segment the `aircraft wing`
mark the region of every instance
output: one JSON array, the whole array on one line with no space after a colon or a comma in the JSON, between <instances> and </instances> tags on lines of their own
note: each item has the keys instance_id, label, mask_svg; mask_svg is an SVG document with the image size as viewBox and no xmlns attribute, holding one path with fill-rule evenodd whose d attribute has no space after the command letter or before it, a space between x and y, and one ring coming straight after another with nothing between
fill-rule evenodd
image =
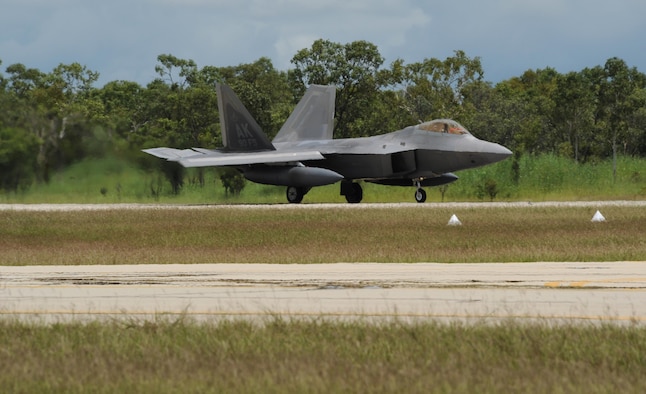
<instances>
[{"instance_id":1,"label":"aircraft wing","mask_svg":"<svg viewBox=\"0 0 646 394\"><path fill-rule=\"evenodd\" d=\"M178 161L184 158L193 156L199 153L191 149L183 149L183 150L172 148L161 147L159 148L154 148L141 150L144 152L150 154L159 158L165 159L169 161Z\"/></svg>"},{"instance_id":2,"label":"aircraft wing","mask_svg":"<svg viewBox=\"0 0 646 394\"><path fill-rule=\"evenodd\" d=\"M274 164L296 162L312 160L321 160L325 157L318 151L301 151L297 150L291 151L276 150L253 152L242 152L228 153L220 151L197 148L182 150L162 147L143 150L146 153L171 161L176 161L185 167L231 166L258 164Z\"/></svg>"}]
</instances>

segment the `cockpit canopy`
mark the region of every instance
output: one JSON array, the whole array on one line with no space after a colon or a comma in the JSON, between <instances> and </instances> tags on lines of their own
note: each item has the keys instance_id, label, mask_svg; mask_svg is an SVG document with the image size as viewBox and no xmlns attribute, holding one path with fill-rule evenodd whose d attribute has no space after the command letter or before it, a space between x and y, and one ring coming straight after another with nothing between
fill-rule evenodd
<instances>
[{"instance_id":1,"label":"cockpit canopy","mask_svg":"<svg viewBox=\"0 0 646 394\"><path fill-rule=\"evenodd\" d=\"M460 135L465 134L470 134L468 130L463 126L457 122L453 120L449 119L437 119L431 121L425 122L418 125L417 128L421 130L441 133L456 134Z\"/></svg>"}]
</instances>

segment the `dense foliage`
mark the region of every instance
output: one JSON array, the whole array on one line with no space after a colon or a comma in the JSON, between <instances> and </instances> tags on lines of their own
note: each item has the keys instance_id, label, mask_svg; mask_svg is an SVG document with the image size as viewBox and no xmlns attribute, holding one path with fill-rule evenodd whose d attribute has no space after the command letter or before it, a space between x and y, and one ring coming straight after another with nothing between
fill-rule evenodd
<instances>
[{"instance_id":1,"label":"dense foliage","mask_svg":"<svg viewBox=\"0 0 646 394\"><path fill-rule=\"evenodd\" d=\"M387 68L376 46L364 40L343 44L318 39L310 48L300 50L292 59L293 70L277 71L268 58L261 58L253 63L227 67L197 66L195 62L166 54L158 56L157 78L144 87L131 81L112 81L99 88L94 86L100 74L77 63L60 65L48 73L19 64L9 65L0 77L0 189L14 191L28 187L35 180L48 183L51 172L85 158L114 154L137 163L144 169L163 174L177 193L184 183L184 171L179 167L142 154L139 149L157 146L184 148L195 146L214 147L221 144L215 83L224 82L230 85L270 137L275 135L309 84L331 84L337 86L335 138L381 134L434 118L455 118L479 137L500 143L515 151L515 162L524 154L548 153L566 157L578 162L595 161L619 155L646 156L646 75L617 58L608 59L604 65L562 74L551 68L526 71L523 75L494 84L485 80L480 58L470 58L462 50L443 60L433 58L410 64L398 59Z\"/></svg>"}]
</instances>

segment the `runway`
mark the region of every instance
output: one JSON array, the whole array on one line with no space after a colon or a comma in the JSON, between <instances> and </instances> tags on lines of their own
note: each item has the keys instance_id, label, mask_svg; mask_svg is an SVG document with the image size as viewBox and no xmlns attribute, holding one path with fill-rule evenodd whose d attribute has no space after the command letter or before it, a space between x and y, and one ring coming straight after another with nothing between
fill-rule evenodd
<instances>
[{"instance_id":1,"label":"runway","mask_svg":"<svg viewBox=\"0 0 646 394\"><path fill-rule=\"evenodd\" d=\"M230 319L315 318L419 321L423 320L483 322L515 321L561 323L606 323L644 326L646 322L646 262L555 262L551 263L406 264L358 263L276 265L270 264L140 265L89 266L52 266L0 267L0 318L14 318L45 322L112 319L136 320L185 317L200 321Z\"/></svg>"},{"instance_id":2,"label":"runway","mask_svg":"<svg viewBox=\"0 0 646 394\"><path fill-rule=\"evenodd\" d=\"M646 207L646 200L613 200L611 201L543 201L535 202L527 201L505 202L448 202L434 203L430 202L422 204L416 203L372 203L352 204L340 203L290 204L286 203L278 204L179 204L148 204L126 203L104 204L0 204L0 211L53 212L94 211L119 210L187 210L220 209L267 210L293 210L330 209L347 210L413 208L421 210L427 209L448 208L473 209L502 208L548 208L585 207L592 208L615 207Z\"/></svg>"}]
</instances>

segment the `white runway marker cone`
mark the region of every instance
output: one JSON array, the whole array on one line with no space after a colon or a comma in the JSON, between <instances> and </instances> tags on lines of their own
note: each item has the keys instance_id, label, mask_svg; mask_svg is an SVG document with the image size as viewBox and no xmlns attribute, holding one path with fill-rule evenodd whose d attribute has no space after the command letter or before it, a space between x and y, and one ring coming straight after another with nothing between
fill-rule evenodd
<instances>
[{"instance_id":1,"label":"white runway marker cone","mask_svg":"<svg viewBox=\"0 0 646 394\"><path fill-rule=\"evenodd\" d=\"M449 220L447 225L452 226L458 226L462 225L461 221L458 218L454 213Z\"/></svg>"},{"instance_id":2,"label":"white runway marker cone","mask_svg":"<svg viewBox=\"0 0 646 394\"><path fill-rule=\"evenodd\" d=\"M605 217L601 214L599 210L598 209L590 221L595 222L605 222Z\"/></svg>"}]
</instances>

